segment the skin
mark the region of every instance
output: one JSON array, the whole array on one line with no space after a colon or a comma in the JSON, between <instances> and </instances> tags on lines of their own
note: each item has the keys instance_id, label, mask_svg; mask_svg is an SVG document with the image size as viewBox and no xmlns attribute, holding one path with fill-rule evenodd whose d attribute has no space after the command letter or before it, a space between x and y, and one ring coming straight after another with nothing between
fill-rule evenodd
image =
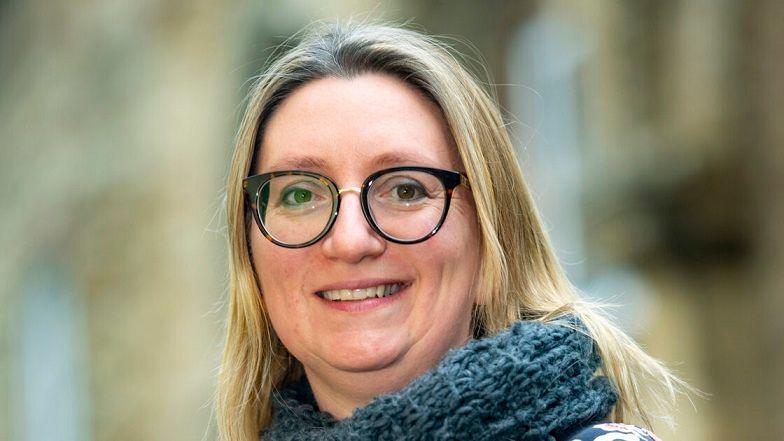
<instances>
[{"instance_id":1,"label":"skin","mask_svg":"<svg viewBox=\"0 0 784 441\"><path fill-rule=\"evenodd\" d=\"M439 233L420 244L404 245L388 242L375 233L364 218L357 193L343 193L339 215L329 234L315 244L301 249L284 249L266 240L256 227L251 230L251 243L254 265L258 269L263 300L274 329L285 346L303 365L320 409L342 420L380 394L401 389L438 362L450 348L462 346L470 339L470 316L475 297L475 283L480 264L478 226L470 190L461 185L454 191L450 211ZM326 78L313 81L297 89L283 102L270 119L262 139L262 151L255 173L296 169L318 172L332 178L340 188L359 186L374 171L400 165L416 165L461 171L460 160L440 110L413 88L393 76L372 73L348 79ZM328 285L356 283L372 279L399 280L411 285L379 308L358 312L339 311L326 306L314 293Z\"/></svg>"}]
</instances>

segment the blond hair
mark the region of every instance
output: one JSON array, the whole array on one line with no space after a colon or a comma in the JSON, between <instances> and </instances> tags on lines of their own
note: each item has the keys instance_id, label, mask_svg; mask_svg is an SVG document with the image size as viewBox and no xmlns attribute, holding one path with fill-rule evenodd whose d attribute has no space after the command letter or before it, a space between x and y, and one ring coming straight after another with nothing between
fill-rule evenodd
<instances>
[{"instance_id":1,"label":"blond hair","mask_svg":"<svg viewBox=\"0 0 784 441\"><path fill-rule=\"evenodd\" d=\"M238 133L228 181L227 213L230 254L230 300L227 333L216 400L219 430L224 441L257 440L259 431L270 423L272 392L303 373L298 362L290 355L275 334L262 301L249 250L249 231L252 224L244 204L241 181L251 171L266 123L276 106L298 87L310 81L326 77L349 78L369 71L393 75L413 86L439 106L450 129L472 189L481 236L481 262L479 291L484 297L474 309L472 329L475 337L491 336L521 319L554 322L568 313L580 317L603 358L603 370L620 397L609 418L619 423L637 419L649 426L653 408L667 416L677 393L688 387L660 362L646 354L636 343L613 324L598 306L582 301L556 259L520 169L513 146L495 100L461 64L445 44L417 32L400 27L360 24L313 26L297 45L275 60L251 88L247 108ZM644 397L650 399L649 407L642 406Z\"/></svg>"}]
</instances>

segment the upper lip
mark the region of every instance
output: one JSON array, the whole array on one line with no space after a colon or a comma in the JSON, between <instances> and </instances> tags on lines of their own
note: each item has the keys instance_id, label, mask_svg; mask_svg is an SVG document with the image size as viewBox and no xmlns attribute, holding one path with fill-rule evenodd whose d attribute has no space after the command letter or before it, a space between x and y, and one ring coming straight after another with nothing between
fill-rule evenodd
<instances>
[{"instance_id":1,"label":"upper lip","mask_svg":"<svg viewBox=\"0 0 784 441\"><path fill-rule=\"evenodd\" d=\"M344 289L351 290L362 289L380 285L403 284L407 283L403 280L399 279L362 279L360 280L353 280L337 282L322 286L322 287L316 290L317 293L320 292Z\"/></svg>"}]
</instances>

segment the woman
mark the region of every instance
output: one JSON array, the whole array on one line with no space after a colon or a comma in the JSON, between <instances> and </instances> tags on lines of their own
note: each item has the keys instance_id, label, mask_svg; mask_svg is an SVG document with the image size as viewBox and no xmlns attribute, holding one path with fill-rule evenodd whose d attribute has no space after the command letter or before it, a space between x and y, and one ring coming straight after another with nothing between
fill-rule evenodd
<instances>
[{"instance_id":1,"label":"woman","mask_svg":"<svg viewBox=\"0 0 784 441\"><path fill-rule=\"evenodd\" d=\"M644 392L653 397L655 406L666 406L683 384L588 304L581 302L560 268L541 225L496 104L441 43L410 30L381 26L354 25L317 27L271 65L254 86L239 133L229 178L227 199L231 263L231 303L218 397L219 428L225 440L278 439L589 439L612 430L627 431L618 439L655 439L648 431L621 423L634 418L648 423L649 411L640 401Z\"/></svg>"}]
</instances>

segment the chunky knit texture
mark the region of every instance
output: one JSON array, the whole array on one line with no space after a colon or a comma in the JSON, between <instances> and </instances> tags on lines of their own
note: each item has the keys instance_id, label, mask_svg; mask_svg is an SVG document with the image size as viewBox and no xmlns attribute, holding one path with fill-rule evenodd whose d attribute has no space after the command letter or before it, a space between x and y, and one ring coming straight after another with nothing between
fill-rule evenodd
<instances>
[{"instance_id":1,"label":"chunky knit texture","mask_svg":"<svg viewBox=\"0 0 784 441\"><path fill-rule=\"evenodd\" d=\"M441 362L400 391L377 397L364 407L355 410L351 417L336 422L329 414L318 411L313 395L305 379L275 394L273 401L273 423L261 435L263 440L527 440L557 440L579 428L603 420L618 398L605 376L594 376L600 360L589 337L565 326L528 321L521 321L495 336L469 342L466 346L449 351Z\"/></svg>"}]
</instances>

